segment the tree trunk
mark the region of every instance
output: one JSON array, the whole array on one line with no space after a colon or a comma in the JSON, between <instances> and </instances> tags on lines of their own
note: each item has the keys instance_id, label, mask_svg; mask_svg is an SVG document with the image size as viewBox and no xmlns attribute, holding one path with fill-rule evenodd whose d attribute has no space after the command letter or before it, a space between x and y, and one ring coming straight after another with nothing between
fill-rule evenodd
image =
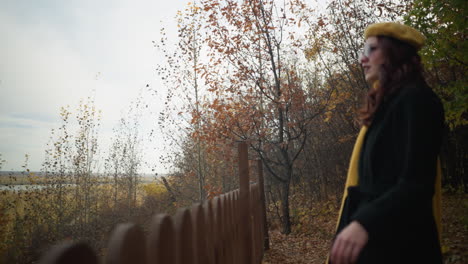
<instances>
[{"instance_id":1,"label":"tree trunk","mask_svg":"<svg viewBox=\"0 0 468 264\"><path fill-rule=\"evenodd\" d=\"M161 178L165 187L169 193L170 195L171 200L172 202L176 202L177 201L176 196L166 179L165 177L161 176Z\"/></svg>"},{"instance_id":2,"label":"tree trunk","mask_svg":"<svg viewBox=\"0 0 468 264\"><path fill-rule=\"evenodd\" d=\"M282 233L285 234L290 234L291 232L291 224L289 210L289 191L290 181L288 181L280 184L282 189L281 194L281 200L282 220Z\"/></svg>"}]
</instances>

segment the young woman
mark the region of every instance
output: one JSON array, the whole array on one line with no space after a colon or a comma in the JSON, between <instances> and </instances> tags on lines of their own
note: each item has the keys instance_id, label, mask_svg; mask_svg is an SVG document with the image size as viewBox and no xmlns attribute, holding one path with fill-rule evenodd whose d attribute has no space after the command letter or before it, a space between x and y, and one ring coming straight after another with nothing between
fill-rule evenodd
<instances>
[{"instance_id":1,"label":"young woman","mask_svg":"<svg viewBox=\"0 0 468 264\"><path fill-rule=\"evenodd\" d=\"M332 245L329 259L332 264L352 263L442 263L442 259L439 240L440 222L437 200L436 192L440 191L438 167L438 157L441 145L444 122L444 112L440 100L426 83L423 77L423 71L418 51L423 46L425 38L421 33L411 27L396 23L380 23L371 25L366 29L364 50L360 62L364 70L365 78L372 88L368 92L364 105L359 114L363 126L356 143L352 156L335 239Z\"/></svg>"}]
</instances>

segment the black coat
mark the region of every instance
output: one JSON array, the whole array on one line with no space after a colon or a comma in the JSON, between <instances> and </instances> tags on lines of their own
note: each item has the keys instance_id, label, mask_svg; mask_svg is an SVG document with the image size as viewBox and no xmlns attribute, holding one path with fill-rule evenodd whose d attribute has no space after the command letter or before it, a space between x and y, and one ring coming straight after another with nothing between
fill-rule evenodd
<instances>
[{"instance_id":1,"label":"black coat","mask_svg":"<svg viewBox=\"0 0 468 264\"><path fill-rule=\"evenodd\" d=\"M385 99L376 112L373 121L366 134L360 154L359 165L359 186L349 187L337 233L353 220L357 221L365 228L369 235L369 240L359 257L358 263L442 263L442 259L437 230L432 209L432 200L435 188L436 166L441 145L444 122L444 114L442 105L438 97L423 83L412 83L401 88L399 92Z\"/></svg>"}]
</instances>

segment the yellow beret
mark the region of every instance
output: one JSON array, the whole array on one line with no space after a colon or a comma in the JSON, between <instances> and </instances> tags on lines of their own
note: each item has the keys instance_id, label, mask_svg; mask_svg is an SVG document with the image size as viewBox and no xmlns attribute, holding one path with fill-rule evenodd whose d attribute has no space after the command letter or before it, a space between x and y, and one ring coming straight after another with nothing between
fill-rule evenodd
<instances>
[{"instance_id":1,"label":"yellow beret","mask_svg":"<svg viewBox=\"0 0 468 264\"><path fill-rule=\"evenodd\" d=\"M384 23L378 23L372 24L368 26L364 33L364 39L373 36L386 36L395 38L399 40L407 43L413 46L418 50L423 46L426 38L419 31L412 27L405 25L393 22L386 22Z\"/></svg>"}]
</instances>

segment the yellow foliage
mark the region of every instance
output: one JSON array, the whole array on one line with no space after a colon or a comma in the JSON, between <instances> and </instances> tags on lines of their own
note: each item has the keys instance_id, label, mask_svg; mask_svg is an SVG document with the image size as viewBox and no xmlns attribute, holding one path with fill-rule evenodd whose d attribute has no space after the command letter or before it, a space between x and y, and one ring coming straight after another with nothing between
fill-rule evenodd
<instances>
[{"instance_id":1,"label":"yellow foliage","mask_svg":"<svg viewBox=\"0 0 468 264\"><path fill-rule=\"evenodd\" d=\"M329 122L332 117L333 113L331 111L327 111L325 114L325 118L324 120L325 122Z\"/></svg>"},{"instance_id":2,"label":"yellow foliage","mask_svg":"<svg viewBox=\"0 0 468 264\"><path fill-rule=\"evenodd\" d=\"M443 254L447 254L449 251L449 247L445 245L442 245L441 249L442 253Z\"/></svg>"},{"instance_id":3,"label":"yellow foliage","mask_svg":"<svg viewBox=\"0 0 468 264\"><path fill-rule=\"evenodd\" d=\"M144 184L142 187L147 196L159 196L164 194L168 192L164 186L164 185L156 183L151 183L147 184Z\"/></svg>"}]
</instances>

